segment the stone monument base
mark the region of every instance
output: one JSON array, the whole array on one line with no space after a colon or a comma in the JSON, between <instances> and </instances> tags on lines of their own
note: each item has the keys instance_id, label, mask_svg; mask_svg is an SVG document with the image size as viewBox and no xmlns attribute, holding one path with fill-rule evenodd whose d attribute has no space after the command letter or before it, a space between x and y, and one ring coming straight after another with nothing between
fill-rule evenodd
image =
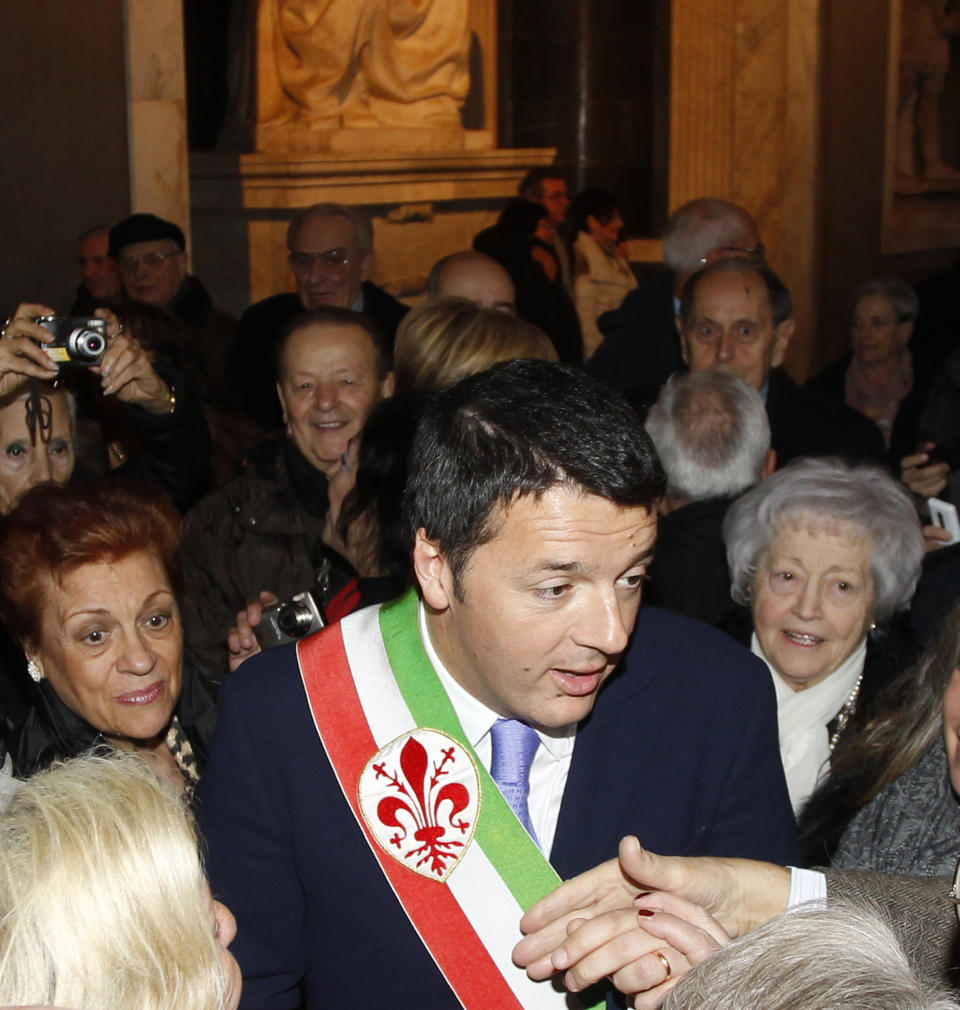
<instances>
[{"instance_id":1,"label":"stone monument base","mask_svg":"<svg viewBox=\"0 0 960 1010\"><path fill-rule=\"evenodd\" d=\"M442 152L491 150L495 144L491 131L481 130L411 128L347 128L312 125L307 121L294 121L289 123L261 124L257 126L257 148L259 152L286 155L305 153L344 153L380 155L394 155L400 152Z\"/></svg>"},{"instance_id":2,"label":"stone monument base","mask_svg":"<svg viewBox=\"0 0 960 1010\"><path fill-rule=\"evenodd\" d=\"M376 263L372 280L411 305L423 298L429 268L443 255L470 248L474 234L493 224L506 201L517 193L518 182L531 168L552 163L556 153L553 148L437 151L433 150L367 156L339 153L231 155L203 152L191 156L191 190L194 268L212 291L218 304L236 313L266 296L295 289L287 260L286 229L295 210L319 202L337 202L365 208L374 223ZM344 130L340 134L387 132ZM466 138L485 131L465 131ZM402 130L404 137L420 131Z\"/></svg>"}]
</instances>

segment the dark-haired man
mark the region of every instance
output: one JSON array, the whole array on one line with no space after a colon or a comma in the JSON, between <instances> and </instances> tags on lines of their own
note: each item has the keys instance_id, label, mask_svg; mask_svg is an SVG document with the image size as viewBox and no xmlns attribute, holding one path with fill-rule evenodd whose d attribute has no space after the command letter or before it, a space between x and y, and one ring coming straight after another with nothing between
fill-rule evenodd
<instances>
[{"instance_id":1,"label":"dark-haired man","mask_svg":"<svg viewBox=\"0 0 960 1010\"><path fill-rule=\"evenodd\" d=\"M838 455L856 461L886 464L886 453L882 436L874 423L858 411L797 384L781 366L788 344L795 330L790 293L778 276L765 265L738 258L722 259L693 274L683 287L678 316L683 360L693 374L711 368L733 374L760 392L765 401L771 432L771 444L780 467L798 456Z\"/></svg>"},{"instance_id":2,"label":"dark-haired man","mask_svg":"<svg viewBox=\"0 0 960 1010\"><path fill-rule=\"evenodd\" d=\"M362 429L374 405L392 392L392 374L382 336L368 319L347 309L328 308L302 314L290 327L279 348L279 380L275 388L283 413L286 429L269 434L247 450L244 469L236 479L199 503L186 518L181 544L185 581L184 621L189 658L218 678L228 672L227 635L239 611L266 592L286 600L296 593L314 589L318 582L329 582L326 605L350 578L341 559L330 556L320 541L328 506L327 481L340 465L350 439Z\"/></svg>"},{"instance_id":3,"label":"dark-haired man","mask_svg":"<svg viewBox=\"0 0 960 1010\"><path fill-rule=\"evenodd\" d=\"M518 196L541 203L547 209L554 233L553 248L560 265L561 280L570 297L574 297L574 281L570 254L564 238L564 226L571 203L565 178L557 168L552 166L544 166L530 170L521 181L518 187Z\"/></svg>"},{"instance_id":4,"label":"dark-haired man","mask_svg":"<svg viewBox=\"0 0 960 1010\"><path fill-rule=\"evenodd\" d=\"M235 949L245 976L246 1007L297 1007L303 982L307 1008L378 1005L385 997L403 1007L568 1007L551 987L531 982L509 960L521 910L554 882L610 855L627 826L636 826L671 852L731 855L776 851L788 861L796 857L794 827L778 758L774 701L762 668L735 643L706 627L653 609L638 614L642 581L656 538L656 502L663 492L664 476L648 439L628 404L576 370L545 362L514 361L467 378L425 408L412 451L404 506L418 588L392 604L359 612L302 643L249 660L227 683L201 796L213 892L233 906L242 930Z\"/></svg>"}]
</instances>

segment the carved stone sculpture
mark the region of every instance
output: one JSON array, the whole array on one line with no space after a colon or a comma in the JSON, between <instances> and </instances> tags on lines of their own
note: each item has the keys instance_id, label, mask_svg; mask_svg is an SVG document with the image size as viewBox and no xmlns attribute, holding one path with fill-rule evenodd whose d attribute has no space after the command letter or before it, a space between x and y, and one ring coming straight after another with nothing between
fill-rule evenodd
<instances>
[{"instance_id":1,"label":"carved stone sculpture","mask_svg":"<svg viewBox=\"0 0 960 1010\"><path fill-rule=\"evenodd\" d=\"M437 130L461 129L460 111L469 87L468 59L470 38L468 0L258 0L258 122L265 127L291 124L321 130L345 127L416 127Z\"/></svg>"}]
</instances>

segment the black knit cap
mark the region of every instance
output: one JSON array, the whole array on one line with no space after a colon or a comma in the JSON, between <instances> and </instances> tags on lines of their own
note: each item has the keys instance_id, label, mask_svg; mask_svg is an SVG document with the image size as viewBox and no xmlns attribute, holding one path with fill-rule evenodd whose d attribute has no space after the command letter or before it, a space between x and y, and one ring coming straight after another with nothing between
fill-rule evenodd
<instances>
[{"instance_id":1,"label":"black knit cap","mask_svg":"<svg viewBox=\"0 0 960 1010\"><path fill-rule=\"evenodd\" d=\"M128 245L141 242L168 239L177 244L181 250L185 250L185 236L180 227L155 215L147 213L139 213L130 216L110 228L109 235L109 255L116 259L124 247Z\"/></svg>"}]
</instances>

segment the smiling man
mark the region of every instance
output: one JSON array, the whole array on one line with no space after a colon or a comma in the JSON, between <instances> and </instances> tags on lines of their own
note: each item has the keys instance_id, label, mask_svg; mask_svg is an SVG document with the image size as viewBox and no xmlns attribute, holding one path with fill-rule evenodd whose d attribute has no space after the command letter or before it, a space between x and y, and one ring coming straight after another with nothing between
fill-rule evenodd
<instances>
[{"instance_id":1,"label":"smiling man","mask_svg":"<svg viewBox=\"0 0 960 1010\"><path fill-rule=\"evenodd\" d=\"M768 675L741 647L706 626L651 609L639 613L643 577L652 555L663 474L649 441L627 404L578 371L548 362L512 361L471 377L438 396L422 416L411 454L404 509L418 587L396 602L358 612L293 647L282 647L248 660L227 682L201 799L212 889L236 904L246 1007L376 1007L385 999L402 1008L568 1007L551 986L531 981L509 959L522 910L557 882L613 853L624 831L639 830L671 852L797 858L795 832L777 752L776 715Z\"/></svg>"},{"instance_id":2,"label":"smiling man","mask_svg":"<svg viewBox=\"0 0 960 1010\"><path fill-rule=\"evenodd\" d=\"M274 295L250 306L241 317L228 364L228 382L237 395L237 407L267 430L277 426L280 419L273 390L276 379L274 368L275 348L284 330L299 313L329 306L360 311L373 320L385 337L388 353L392 354L395 332L408 308L369 279L374 264L373 231L369 218L359 209L336 203L321 203L299 210L290 222L287 235L288 258L297 291Z\"/></svg>"},{"instance_id":3,"label":"smiling man","mask_svg":"<svg viewBox=\"0 0 960 1010\"><path fill-rule=\"evenodd\" d=\"M279 381L274 390L282 405L285 429L268 434L248 449L241 476L200 502L186 517L181 544L185 583L184 616L188 658L218 677L227 675L227 632L235 623L237 612L266 591L286 600L296 593L309 590L320 593L315 584L328 582L328 594L317 601L324 607L354 575L342 559L325 551L321 538L328 506L328 479L339 466L351 437L362 429L375 403L392 392L392 378L382 337L370 320L345 308L323 308L298 317L280 343Z\"/></svg>"}]
</instances>

